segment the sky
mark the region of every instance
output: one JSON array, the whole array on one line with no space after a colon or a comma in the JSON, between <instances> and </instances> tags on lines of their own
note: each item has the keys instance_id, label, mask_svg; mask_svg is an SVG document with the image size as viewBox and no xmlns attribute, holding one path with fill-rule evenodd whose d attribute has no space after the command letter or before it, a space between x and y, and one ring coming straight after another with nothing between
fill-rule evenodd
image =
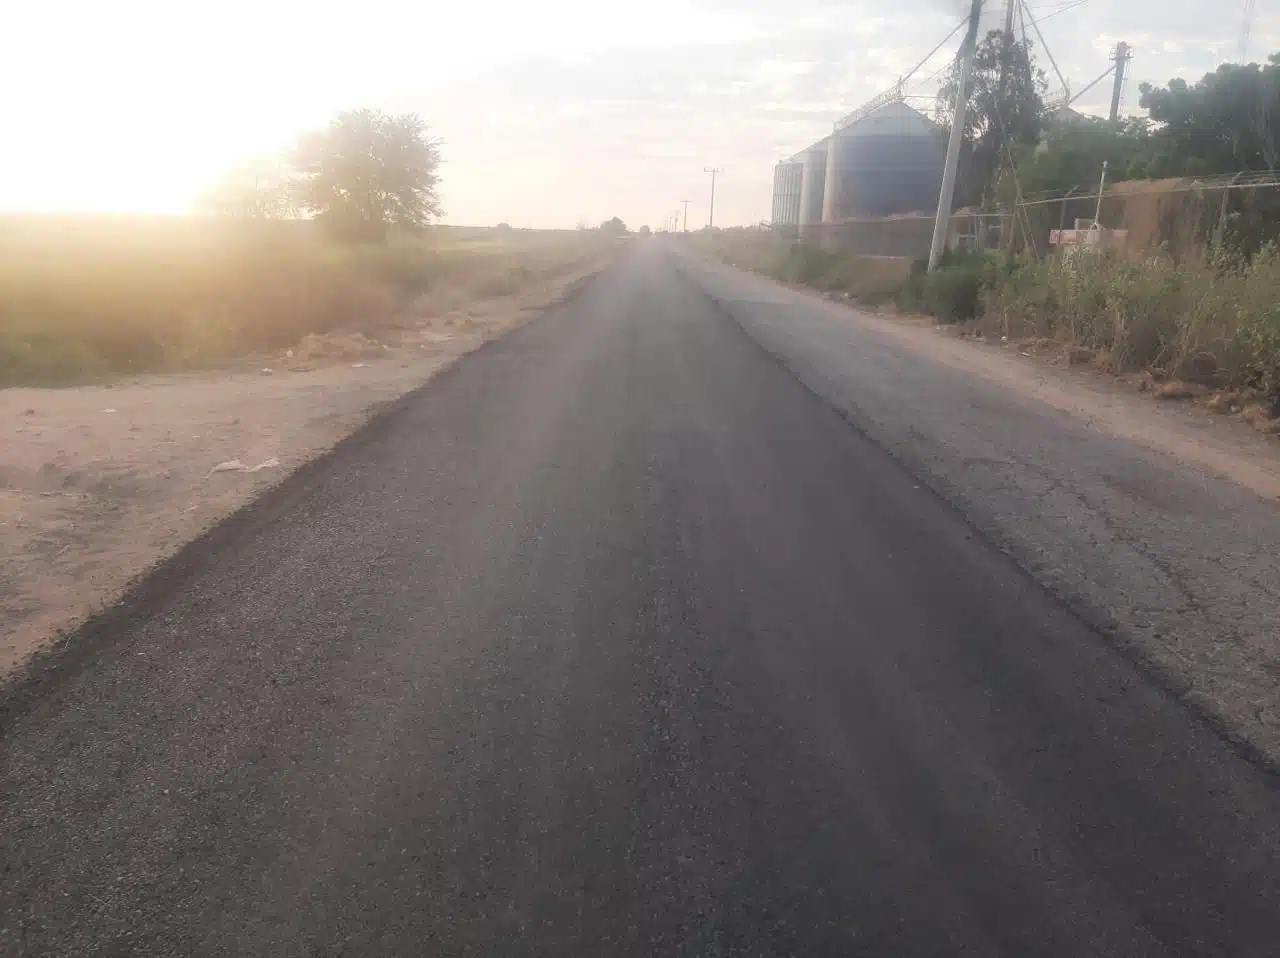
<instances>
[{"instance_id":1,"label":"sky","mask_svg":"<svg viewBox=\"0 0 1280 958\"><path fill-rule=\"evenodd\" d=\"M722 167L716 190L716 225L748 224L769 218L773 164L824 136L839 117L881 91L930 52L965 15L965 0L649 0L636 4L567 0L418 3L372 0L335 5L324 0L187 0L40 0L7 7L0 87L7 133L0 151L0 210L185 212L219 172L249 157L282 151L302 131L322 127L336 111L360 106L421 115L442 142L445 223L558 228L620 216L631 226L659 226L688 199L690 228L707 222L711 179L704 167ZM1117 39L1135 48L1125 112L1139 112L1137 83L1196 78L1237 53L1244 0L1128 0L1090 0L1065 10L1065 0L1029 0L1053 58L1076 90L1103 71ZM1266 0L1256 6L1248 54L1254 60L1280 49L1280 9ZM924 67L909 87L913 105L931 110L937 72L954 54L958 36ZM1105 112L1110 87L1105 82L1076 104L1086 112ZM988 0L990 27L1002 20L1003 0Z\"/></svg>"}]
</instances>

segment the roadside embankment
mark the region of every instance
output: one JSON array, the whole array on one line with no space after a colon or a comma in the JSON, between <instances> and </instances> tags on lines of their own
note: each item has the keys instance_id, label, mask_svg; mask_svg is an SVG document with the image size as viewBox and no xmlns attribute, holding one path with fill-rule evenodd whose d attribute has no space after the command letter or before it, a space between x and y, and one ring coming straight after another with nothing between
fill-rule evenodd
<instances>
[{"instance_id":1,"label":"roadside embankment","mask_svg":"<svg viewBox=\"0 0 1280 958\"><path fill-rule=\"evenodd\" d=\"M63 378L99 380L93 384L60 388L21 386L0 389L0 677L12 670L90 613L110 603L144 571L363 424L382 406L418 386L461 355L537 315L609 260L616 244L572 238L570 244L535 236L524 245L452 254L463 267L439 275L421 295L383 300L386 311L344 314L318 330L312 322L284 322L266 332L239 320L222 324L238 345L229 352L194 352L187 361L170 363L165 352L147 353L163 371L127 376L94 363L82 365L79 345L61 354ZM113 333L170 336L162 325ZM27 356L24 375L51 371ZM267 311L267 305L254 300L249 311Z\"/></svg>"}]
</instances>

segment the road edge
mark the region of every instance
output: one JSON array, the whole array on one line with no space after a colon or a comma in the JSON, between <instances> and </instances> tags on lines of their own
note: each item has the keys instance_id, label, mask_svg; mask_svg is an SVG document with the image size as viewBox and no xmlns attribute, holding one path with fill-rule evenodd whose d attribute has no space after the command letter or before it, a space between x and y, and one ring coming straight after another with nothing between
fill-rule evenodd
<instances>
[{"instance_id":1,"label":"road edge","mask_svg":"<svg viewBox=\"0 0 1280 958\"><path fill-rule=\"evenodd\" d=\"M994 529L979 524L931 477L916 472L910 463L863 428L845 406L828 395L785 358L769 349L722 301L682 267L679 255L672 258L680 275L703 296L751 342L811 394L834 412L863 439L884 453L978 536L1011 562L1021 576L1097 636L1109 648L1124 659L1154 688L1204 726L1235 755L1259 771L1276 787L1280 789L1280 759L1249 739L1245 730L1214 709L1209 701L1193 694L1194 684L1155 659L1137 638L1128 634L1110 614L1075 595L1056 590L1037 576L1007 538ZM733 267L728 267L745 275L759 276ZM923 361L934 362L933 358L924 356Z\"/></svg>"},{"instance_id":2,"label":"road edge","mask_svg":"<svg viewBox=\"0 0 1280 958\"><path fill-rule=\"evenodd\" d=\"M454 373L462 363L551 314L564 309L584 293L619 260L616 255L571 283L532 317L482 341L437 367L418 385L394 399L370 405L366 420L325 450L303 462L261 492L134 577L114 601L90 615L0 679L0 739L8 735L15 725L110 646L127 627L151 614L178 589L216 562L238 539L274 523L309 494L335 461L380 438L411 405L442 379Z\"/></svg>"}]
</instances>

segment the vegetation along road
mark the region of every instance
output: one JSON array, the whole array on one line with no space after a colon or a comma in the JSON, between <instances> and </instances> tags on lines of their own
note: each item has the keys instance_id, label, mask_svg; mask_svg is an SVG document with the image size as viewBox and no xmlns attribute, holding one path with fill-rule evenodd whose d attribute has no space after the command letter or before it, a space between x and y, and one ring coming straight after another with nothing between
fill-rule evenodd
<instances>
[{"instance_id":1,"label":"vegetation along road","mask_svg":"<svg viewBox=\"0 0 1280 958\"><path fill-rule=\"evenodd\" d=\"M1051 588L1093 580L1125 607L1156 606L1179 566L1124 530L1173 487L1150 456L1117 442L1086 443L1072 423L866 338L839 337L824 308L647 239L563 304L444 372L362 432L182 554L136 595L0 695L0 954L850 956L1272 956L1280 939L1280 800L1265 760L1266 727L1232 738L1230 709L1197 708L1156 681L1158 671L1031 578L1010 554L1044 548ZM1070 472L1108 475L1114 499L1133 506L1099 513L1083 481ZM1241 501L1240 526L1259 538L1275 527L1274 509ZM1022 531L997 545L999 512L1021 501ZM1194 492L1212 536L1209 480ZM983 480L988 512L961 506ZM1213 615L1212 595L1183 611ZM891 383L916 403L888 402ZM913 454L937 431L932 458ZM1001 445L1020 444L1033 471Z\"/></svg>"}]
</instances>

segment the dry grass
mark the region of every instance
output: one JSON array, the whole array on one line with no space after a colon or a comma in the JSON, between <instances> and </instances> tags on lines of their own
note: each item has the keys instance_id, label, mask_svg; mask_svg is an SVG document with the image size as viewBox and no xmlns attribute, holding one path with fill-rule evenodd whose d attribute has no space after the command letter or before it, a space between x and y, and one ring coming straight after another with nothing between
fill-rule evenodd
<instances>
[{"instance_id":1,"label":"dry grass","mask_svg":"<svg viewBox=\"0 0 1280 958\"><path fill-rule=\"evenodd\" d=\"M535 282L566 274L603 255L613 241L595 232L439 229L422 238L399 238L380 246L337 246L305 222L241 224L191 218L10 216L0 219L0 386L68 384L143 372L208 367L241 356L292 347L308 334L350 330L369 334L409 312L444 312L474 300L510 295Z\"/></svg>"},{"instance_id":2,"label":"dry grass","mask_svg":"<svg viewBox=\"0 0 1280 958\"><path fill-rule=\"evenodd\" d=\"M872 257L821 249L812 245L794 243L770 231L745 229L696 235L695 241L707 252L732 265L762 273L784 282L811 287L835 294L845 294L869 306L898 299L906 287L911 264L909 260L892 257Z\"/></svg>"},{"instance_id":3,"label":"dry grass","mask_svg":"<svg viewBox=\"0 0 1280 958\"><path fill-rule=\"evenodd\" d=\"M793 283L840 294L869 305L892 301L908 310L926 312L945 322L972 321L982 332L1011 341L1044 343L1066 365L1089 365L1111 373L1149 372L1158 383L1172 377L1179 385L1151 392L1167 399L1198 395L1208 390L1240 391L1243 400L1218 404L1237 412L1247 406L1273 413L1280 405L1280 247L1266 247L1249 261L1223 255L1180 262L1162 254L1134 263L1115 256L1052 257L1042 261L1002 261L978 254L956 255L947 266L925 277L905 261L865 257L791 243L767 230L738 230L697 237L702 249L729 263ZM1254 424L1266 431L1275 431L1269 420Z\"/></svg>"},{"instance_id":4,"label":"dry grass","mask_svg":"<svg viewBox=\"0 0 1280 958\"><path fill-rule=\"evenodd\" d=\"M1266 248L1249 263L1218 260L1176 264L1164 256L1133 264L1105 256L1083 256L1070 263L1058 258L1021 265L987 293L981 324L987 332L1015 339L1041 337L1090 349L1106 356L1115 371L1152 370L1186 383L1221 389L1249 389L1268 397L1280 396L1280 305L1275 296L1280 287L1280 249Z\"/></svg>"}]
</instances>

